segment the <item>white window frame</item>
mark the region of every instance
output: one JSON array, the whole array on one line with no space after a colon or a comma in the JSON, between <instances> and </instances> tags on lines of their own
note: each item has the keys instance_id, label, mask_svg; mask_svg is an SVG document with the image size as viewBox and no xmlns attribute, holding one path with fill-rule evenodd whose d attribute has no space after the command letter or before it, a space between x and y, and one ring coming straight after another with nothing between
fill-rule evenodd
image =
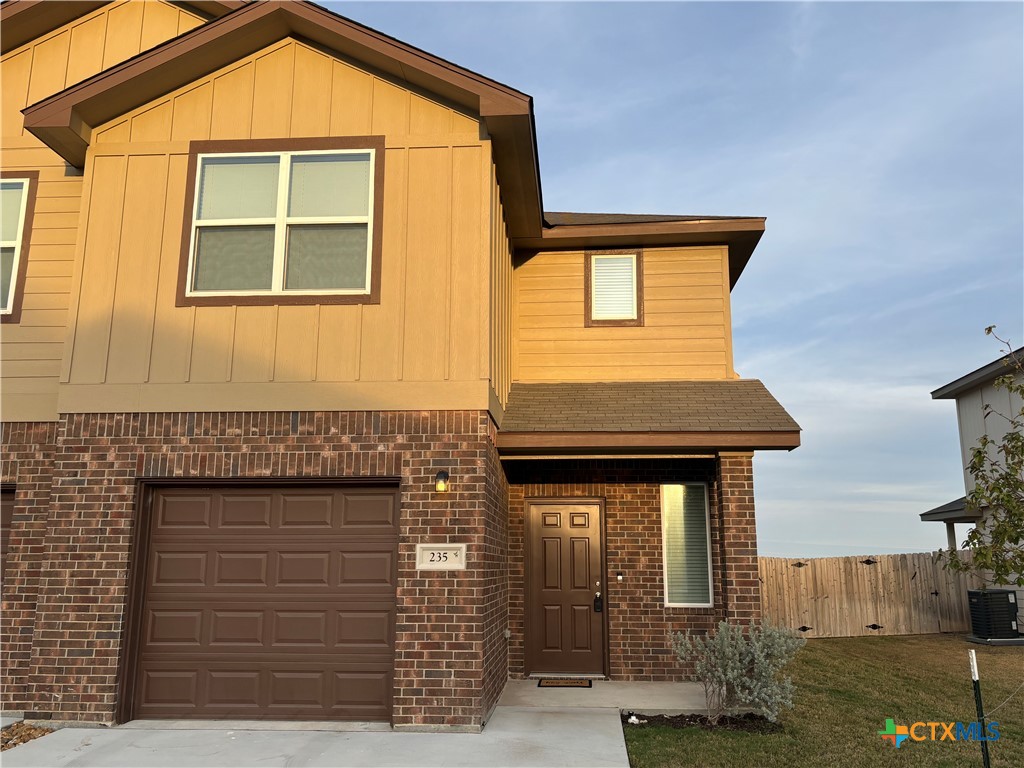
<instances>
[{"instance_id":1,"label":"white window frame","mask_svg":"<svg viewBox=\"0 0 1024 768\"><path fill-rule=\"evenodd\" d=\"M634 251L630 253L609 253L605 254L595 253L590 255L590 292L591 320L601 321L608 320L638 320L639 316L638 299L638 284L637 255ZM607 259L620 259L623 258L631 258L633 287L632 296L632 314L627 315L599 313L597 299L597 286L596 273L598 260Z\"/></svg>"},{"instance_id":2,"label":"white window frame","mask_svg":"<svg viewBox=\"0 0 1024 768\"><path fill-rule=\"evenodd\" d=\"M708 482L679 482L677 483L662 483L659 487L659 501L661 509L663 578L663 585L664 607L669 608L714 608L714 576L711 546L710 496ZM696 486L704 488L705 515L707 539L708 587L709 601L705 603L674 603L669 601L669 594L667 538L667 528L665 520L664 494L662 490L667 485Z\"/></svg>"},{"instance_id":3,"label":"white window frame","mask_svg":"<svg viewBox=\"0 0 1024 768\"><path fill-rule=\"evenodd\" d=\"M14 248L14 254L8 296L0 298L4 303L0 308L0 315L12 315L15 304L15 294L18 288L18 283L25 231L25 226L30 188L32 180L26 177L3 177L0 181L3 184L21 183L22 191L16 237L12 240L0 240L0 248Z\"/></svg>"},{"instance_id":4,"label":"white window frame","mask_svg":"<svg viewBox=\"0 0 1024 768\"><path fill-rule=\"evenodd\" d=\"M203 153L198 155L193 204L191 215L191 231L185 297L278 296L367 296L371 294L372 284L375 185L377 154L374 148L353 148L292 151ZM317 289L285 290L284 285L288 225L313 225L318 224L365 224L367 228L366 268L363 289ZM198 290L193 288L197 239L199 228L220 226L274 226L274 248L271 289L267 290ZM334 216L300 217L288 215L288 200L290 188L292 158L300 156L327 156L332 155L369 155L370 161L367 190L367 216ZM245 158L256 158L275 157L280 159L275 217L198 220L204 159Z\"/></svg>"}]
</instances>

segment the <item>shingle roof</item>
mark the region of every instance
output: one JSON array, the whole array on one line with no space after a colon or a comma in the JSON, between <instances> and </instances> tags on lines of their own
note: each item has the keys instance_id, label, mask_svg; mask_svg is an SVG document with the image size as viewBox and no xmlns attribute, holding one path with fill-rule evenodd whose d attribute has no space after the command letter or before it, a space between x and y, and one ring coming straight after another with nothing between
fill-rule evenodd
<instances>
[{"instance_id":1,"label":"shingle roof","mask_svg":"<svg viewBox=\"0 0 1024 768\"><path fill-rule=\"evenodd\" d=\"M700 221L742 219L755 217L683 215L640 214L592 213L560 212L547 212L543 213L545 222L548 226L555 227L559 226L631 224L683 221Z\"/></svg>"},{"instance_id":2,"label":"shingle roof","mask_svg":"<svg viewBox=\"0 0 1024 768\"><path fill-rule=\"evenodd\" d=\"M715 381L538 383L512 385L501 428L502 432L792 432L801 429L760 381L751 379Z\"/></svg>"},{"instance_id":3,"label":"shingle roof","mask_svg":"<svg viewBox=\"0 0 1024 768\"><path fill-rule=\"evenodd\" d=\"M981 516L980 512L974 509L968 510L966 504L966 497L962 497L920 514L921 521L935 521L968 523L977 521Z\"/></svg>"}]
</instances>

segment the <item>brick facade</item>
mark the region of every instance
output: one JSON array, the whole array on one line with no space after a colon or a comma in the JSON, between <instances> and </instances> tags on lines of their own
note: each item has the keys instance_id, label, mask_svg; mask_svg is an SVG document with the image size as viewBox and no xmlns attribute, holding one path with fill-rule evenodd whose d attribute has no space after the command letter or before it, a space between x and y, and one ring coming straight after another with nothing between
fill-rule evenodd
<instances>
[{"instance_id":1,"label":"brick facade","mask_svg":"<svg viewBox=\"0 0 1024 768\"><path fill-rule=\"evenodd\" d=\"M46 531L51 492L54 453L56 446L57 424L52 422L0 423L0 444L2 451L0 474L3 484L15 486L15 504L12 524L9 533L8 551L3 564L2 583L2 608L0 612L0 689L3 693L2 706L5 710L22 711L30 707L33 700L28 690L28 679L41 566L45 550Z\"/></svg>"},{"instance_id":2,"label":"brick facade","mask_svg":"<svg viewBox=\"0 0 1024 768\"><path fill-rule=\"evenodd\" d=\"M393 722L396 728L480 728L494 708L509 675L523 676L525 501L532 497L605 498L606 584L611 679L621 680L679 680L685 673L670 651L668 632L682 629L708 630L724 618L744 622L760 617L751 454L723 454L717 459L508 461L503 468L494 444L495 426L485 411L415 412L72 414L53 424L3 424L3 482L16 484L16 506L3 584L3 709L28 711L59 719L111 722L116 716L129 573L139 479L388 477L401 479L401 514ZM664 608L659 485L683 481L706 482L710 490L714 608ZM464 572L420 572L415 569L415 543L426 540L468 543L468 569ZM440 468L451 472L451 491L443 496L433 491L434 475Z\"/></svg>"},{"instance_id":3,"label":"brick facade","mask_svg":"<svg viewBox=\"0 0 1024 768\"><path fill-rule=\"evenodd\" d=\"M3 452L12 459L3 476L18 484L17 527L33 529L36 545L11 563L10 573L25 571L25 578L12 584L9 612L6 579L3 646L17 657L8 675L23 682L5 689L4 709L23 708L54 718L108 722L115 718L133 528L137 512L136 483L140 478L401 477L401 512L393 724L397 727L480 727L506 677L504 594L505 541L504 484L494 476L493 425L486 411L430 412L75 414L37 431L5 425ZM422 540L468 543L467 571L430 574L415 571L415 544ZM34 481L52 455L35 444L54 443L52 493L47 507L48 480ZM440 468L451 472L451 493L440 495L433 490L434 475ZM31 602L37 599L34 636L25 636ZM28 581L33 569L40 572L38 598Z\"/></svg>"},{"instance_id":4,"label":"brick facade","mask_svg":"<svg viewBox=\"0 0 1024 768\"><path fill-rule=\"evenodd\" d=\"M685 673L670 649L669 632L691 629L706 631L724 619L746 623L760 617L750 454L734 454L715 460L590 460L509 462L510 625L512 630L509 670L514 678L524 676L525 546L526 499L553 497L605 498L606 583L610 677L615 680L683 680ZM668 608L664 607L660 489L661 483L706 482L709 488L714 595L713 608ZM615 575L622 572L624 579L620 584Z\"/></svg>"}]
</instances>

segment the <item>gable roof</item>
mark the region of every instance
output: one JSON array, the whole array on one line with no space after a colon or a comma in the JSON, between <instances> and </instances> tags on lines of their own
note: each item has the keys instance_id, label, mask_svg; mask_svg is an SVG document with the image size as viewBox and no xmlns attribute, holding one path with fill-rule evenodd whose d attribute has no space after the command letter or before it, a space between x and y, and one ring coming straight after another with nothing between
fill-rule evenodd
<instances>
[{"instance_id":1,"label":"gable roof","mask_svg":"<svg viewBox=\"0 0 1024 768\"><path fill-rule=\"evenodd\" d=\"M334 13L307 0L189 3L194 6L236 6L228 13L24 109L24 127L72 165L82 168L95 127L286 37L300 38L347 56L480 115L492 142L494 158L505 204L506 224L513 249L519 252L565 249L681 245L727 245L730 250L730 284L734 285L764 231L763 217L729 217L550 213L544 218L532 98L524 93Z\"/></svg>"},{"instance_id":2,"label":"gable roof","mask_svg":"<svg viewBox=\"0 0 1024 768\"><path fill-rule=\"evenodd\" d=\"M109 0L77 0L73 2L56 2L52 0L5 0L0 6L0 53L4 54L69 23L113 1ZM193 0L179 3L209 18L216 18L246 4L249 0Z\"/></svg>"},{"instance_id":3,"label":"gable roof","mask_svg":"<svg viewBox=\"0 0 1024 768\"><path fill-rule=\"evenodd\" d=\"M999 377L1013 373L1011 367L1015 362L1024 365L1024 347L1021 347L994 361L935 390L931 393L932 399L954 399L964 392L994 380Z\"/></svg>"},{"instance_id":4,"label":"gable roof","mask_svg":"<svg viewBox=\"0 0 1024 768\"><path fill-rule=\"evenodd\" d=\"M535 383L513 383L498 437L498 447L506 452L525 452L537 448L548 451L582 449L717 449L794 448L800 445L800 427L759 380L743 380Z\"/></svg>"},{"instance_id":5,"label":"gable roof","mask_svg":"<svg viewBox=\"0 0 1024 768\"><path fill-rule=\"evenodd\" d=\"M369 65L393 77L429 91L481 115L492 138L502 186L515 204L509 206L509 229L518 235L539 232L541 217L539 173L534 136L532 100L528 95L333 13L313 3L265 0L245 5L227 15L158 46L25 109L25 128L73 165L82 167L93 129L115 117L286 37L303 38Z\"/></svg>"}]
</instances>

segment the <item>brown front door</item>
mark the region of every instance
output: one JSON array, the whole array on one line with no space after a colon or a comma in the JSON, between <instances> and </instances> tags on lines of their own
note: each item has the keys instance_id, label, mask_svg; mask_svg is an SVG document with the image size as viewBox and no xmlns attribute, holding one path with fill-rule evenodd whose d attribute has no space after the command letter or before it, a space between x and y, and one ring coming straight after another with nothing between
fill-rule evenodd
<instances>
[{"instance_id":1,"label":"brown front door","mask_svg":"<svg viewBox=\"0 0 1024 768\"><path fill-rule=\"evenodd\" d=\"M157 489L152 496L140 618L131 715L138 718L390 720L392 700L399 498L395 488L257 487Z\"/></svg>"},{"instance_id":2,"label":"brown front door","mask_svg":"<svg viewBox=\"0 0 1024 768\"><path fill-rule=\"evenodd\" d=\"M605 644L605 614L595 610L595 597L599 591L603 601L605 590L602 563L602 508L599 502L568 503L567 502L528 502L527 513L528 543L527 562L526 673L604 674Z\"/></svg>"}]
</instances>

